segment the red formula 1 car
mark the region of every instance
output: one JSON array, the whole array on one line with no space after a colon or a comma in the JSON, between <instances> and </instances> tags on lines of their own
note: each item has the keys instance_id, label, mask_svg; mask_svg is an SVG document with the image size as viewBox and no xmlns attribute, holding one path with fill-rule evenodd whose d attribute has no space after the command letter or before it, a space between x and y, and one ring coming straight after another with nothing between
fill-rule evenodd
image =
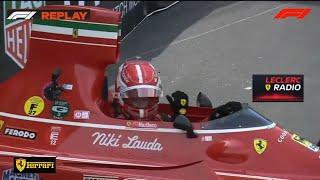
<instances>
[{"instance_id":1,"label":"red formula 1 car","mask_svg":"<svg viewBox=\"0 0 320 180\"><path fill-rule=\"evenodd\" d=\"M210 102L203 93L198 96L198 105L189 109L187 116L179 116L172 122L120 120L110 117L112 95L103 93L106 88L105 65L118 63L120 31L120 14L109 10L93 7L63 6L47 6L42 9L83 9L90 10L90 20L84 22L55 20L49 21L33 20L27 68L0 85L0 177L4 180L81 180L141 179L220 180L266 179L314 180L320 179L320 170L319 147L296 135L289 132L257 113L246 104L242 104L242 109L227 116L212 120L203 120L217 109L210 107ZM23 158L33 156L56 156L56 173L14 173L14 167L21 172L28 168ZM160 111L172 114L168 104L160 104ZM23 157L15 163L13 157Z\"/></svg>"}]
</instances>

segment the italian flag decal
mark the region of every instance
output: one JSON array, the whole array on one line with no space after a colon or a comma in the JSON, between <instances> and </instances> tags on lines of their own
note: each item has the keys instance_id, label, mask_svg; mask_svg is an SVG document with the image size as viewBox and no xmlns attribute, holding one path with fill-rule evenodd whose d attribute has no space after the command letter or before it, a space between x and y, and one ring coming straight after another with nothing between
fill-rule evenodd
<instances>
[{"instance_id":1,"label":"italian flag decal","mask_svg":"<svg viewBox=\"0 0 320 180\"><path fill-rule=\"evenodd\" d=\"M89 22L78 21L62 20L34 20L32 26L32 34L31 38L35 39L51 41L66 43L70 43L87 45L100 46L113 47L117 47L117 40L120 35L120 26L117 24L108 24Z\"/></svg>"}]
</instances>

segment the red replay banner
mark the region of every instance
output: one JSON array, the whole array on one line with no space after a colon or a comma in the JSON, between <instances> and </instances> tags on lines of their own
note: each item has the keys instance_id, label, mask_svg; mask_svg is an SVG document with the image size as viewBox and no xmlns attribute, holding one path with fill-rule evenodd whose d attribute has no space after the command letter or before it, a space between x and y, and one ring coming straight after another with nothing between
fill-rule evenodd
<instances>
[{"instance_id":1,"label":"red replay banner","mask_svg":"<svg viewBox=\"0 0 320 180\"><path fill-rule=\"evenodd\" d=\"M303 75L253 75L252 101L255 102L304 102L304 95L303 91L304 89L303 84L304 86L304 80Z\"/></svg>"}]
</instances>

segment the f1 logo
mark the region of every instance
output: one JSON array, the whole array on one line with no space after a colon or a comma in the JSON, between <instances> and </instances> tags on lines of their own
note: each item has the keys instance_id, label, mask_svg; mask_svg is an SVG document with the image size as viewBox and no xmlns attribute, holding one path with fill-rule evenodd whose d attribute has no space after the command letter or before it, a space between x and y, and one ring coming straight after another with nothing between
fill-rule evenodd
<instances>
[{"instance_id":1,"label":"f1 logo","mask_svg":"<svg viewBox=\"0 0 320 180\"><path fill-rule=\"evenodd\" d=\"M36 11L15 11L17 12L13 12L7 19L31 19L36 13Z\"/></svg>"},{"instance_id":2,"label":"f1 logo","mask_svg":"<svg viewBox=\"0 0 320 180\"><path fill-rule=\"evenodd\" d=\"M282 10L273 18L278 19L284 19L288 17L296 17L298 19L303 19L311 10L311 8L287 8Z\"/></svg>"}]
</instances>

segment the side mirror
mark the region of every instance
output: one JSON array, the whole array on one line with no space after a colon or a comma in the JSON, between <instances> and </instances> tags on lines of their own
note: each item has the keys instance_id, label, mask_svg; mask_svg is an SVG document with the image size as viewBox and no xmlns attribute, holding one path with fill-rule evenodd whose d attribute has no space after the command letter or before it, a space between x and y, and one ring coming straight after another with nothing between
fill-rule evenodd
<instances>
[{"instance_id":1,"label":"side mirror","mask_svg":"<svg viewBox=\"0 0 320 180\"><path fill-rule=\"evenodd\" d=\"M52 82L56 82L57 80L61 75L61 69L58 68L53 72L52 77Z\"/></svg>"},{"instance_id":2,"label":"side mirror","mask_svg":"<svg viewBox=\"0 0 320 180\"><path fill-rule=\"evenodd\" d=\"M52 74L52 83L44 89L44 95L48 100L53 101L58 100L62 93L63 89L61 86L60 88L57 81L61 74L61 69L57 68Z\"/></svg>"},{"instance_id":3,"label":"side mirror","mask_svg":"<svg viewBox=\"0 0 320 180\"><path fill-rule=\"evenodd\" d=\"M198 107L211 107L212 109L213 105L212 107L212 102L210 100L206 95L201 92L200 91L197 97L196 103Z\"/></svg>"},{"instance_id":4,"label":"side mirror","mask_svg":"<svg viewBox=\"0 0 320 180\"><path fill-rule=\"evenodd\" d=\"M174 128L179 129L186 131L187 131L187 137L190 138L196 138L198 137L196 133L195 135L191 121L185 116L184 115L180 115L176 117L174 121L173 126Z\"/></svg>"}]
</instances>

